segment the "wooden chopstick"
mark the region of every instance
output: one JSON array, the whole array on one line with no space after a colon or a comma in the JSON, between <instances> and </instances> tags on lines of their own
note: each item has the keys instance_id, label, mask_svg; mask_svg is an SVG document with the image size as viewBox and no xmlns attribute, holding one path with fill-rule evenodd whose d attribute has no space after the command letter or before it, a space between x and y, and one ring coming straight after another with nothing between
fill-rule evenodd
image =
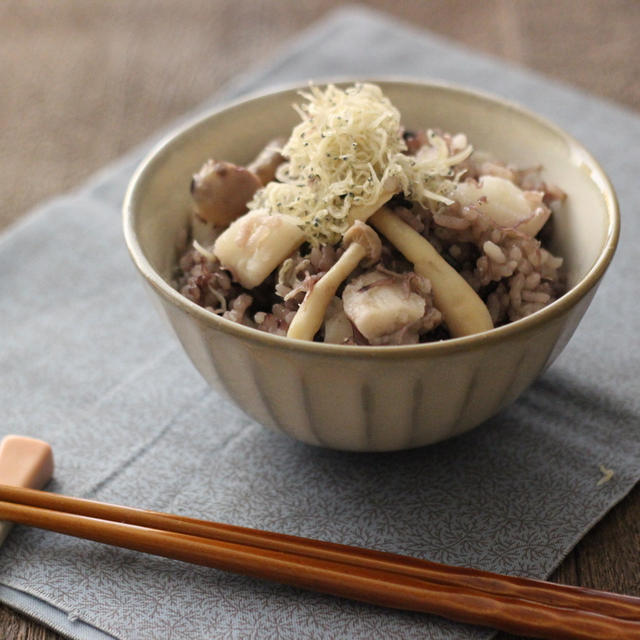
<instances>
[{"instance_id":1,"label":"wooden chopstick","mask_svg":"<svg viewBox=\"0 0 640 640\"><path fill-rule=\"evenodd\" d=\"M131 549L262 578L379 605L438 614L458 621L484 625L507 631L541 638L614 639L640 638L640 598L619 595L443 565L403 556L257 530L107 504L0 484L0 518Z\"/></svg>"},{"instance_id":2,"label":"wooden chopstick","mask_svg":"<svg viewBox=\"0 0 640 640\"><path fill-rule=\"evenodd\" d=\"M405 556L247 528L91 501L0 484L0 499L23 504L148 527L281 551L349 564L354 564L393 571L443 584L470 588L495 594L534 600L554 605L580 609L586 607L595 612L625 619L640 620L640 598L632 597L576 587L571 587L538 580L505 576L468 568L449 566Z\"/></svg>"}]
</instances>

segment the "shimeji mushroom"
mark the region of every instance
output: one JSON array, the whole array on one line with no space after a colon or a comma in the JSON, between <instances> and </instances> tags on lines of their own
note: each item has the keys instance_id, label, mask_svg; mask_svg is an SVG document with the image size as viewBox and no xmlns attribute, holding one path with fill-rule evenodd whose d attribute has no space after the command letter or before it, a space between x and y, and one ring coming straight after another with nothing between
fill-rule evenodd
<instances>
[{"instance_id":1,"label":"shimeji mushroom","mask_svg":"<svg viewBox=\"0 0 640 640\"><path fill-rule=\"evenodd\" d=\"M433 292L434 304L442 313L446 324L452 337L459 337L482 332L493 328L493 324L487 307L477 294L458 272L450 266L426 239L386 207L382 207L369 219L372 225L386 237L414 266L415 271L430 280Z\"/></svg>"},{"instance_id":2,"label":"shimeji mushroom","mask_svg":"<svg viewBox=\"0 0 640 640\"><path fill-rule=\"evenodd\" d=\"M216 227L226 226L241 215L247 210L247 204L258 189L274 179L277 167L285 160L278 150L284 139L278 138L269 142L265 147L247 167L239 166L229 162L221 162L210 159L201 167L200 171L193 176L191 184L191 193L196 205L196 215L204 221Z\"/></svg>"},{"instance_id":3,"label":"shimeji mushroom","mask_svg":"<svg viewBox=\"0 0 640 640\"><path fill-rule=\"evenodd\" d=\"M191 193L196 206L192 221L192 235L197 242L204 246L212 244L222 228L246 212L248 203L258 189L274 179L277 167L285 160L278 150L285 141L281 137L270 141L246 168L229 162L219 162L209 159L192 178Z\"/></svg>"},{"instance_id":4,"label":"shimeji mushroom","mask_svg":"<svg viewBox=\"0 0 640 640\"><path fill-rule=\"evenodd\" d=\"M247 209L247 204L262 185L258 177L246 168L227 162L219 162L210 159L202 167L198 173L194 175L191 184L191 193L196 206L196 215L216 227L222 227L227 225L244 213Z\"/></svg>"},{"instance_id":5,"label":"shimeji mushroom","mask_svg":"<svg viewBox=\"0 0 640 640\"><path fill-rule=\"evenodd\" d=\"M263 186L274 180L277 168L285 159L278 150L281 149L285 142L284 138L275 138L269 142L253 161L246 168L256 175Z\"/></svg>"},{"instance_id":6,"label":"shimeji mushroom","mask_svg":"<svg viewBox=\"0 0 640 640\"><path fill-rule=\"evenodd\" d=\"M372 228L362 222L356 221L346 232L343 238L344 252L333 266L318 280L305 297L294 317L287 333L287 337L311 340L322 325L326 310L339 286L366 257L368 262L374 263L379 259L381 250L381 240Z\"/></svg>"}]
</instances>

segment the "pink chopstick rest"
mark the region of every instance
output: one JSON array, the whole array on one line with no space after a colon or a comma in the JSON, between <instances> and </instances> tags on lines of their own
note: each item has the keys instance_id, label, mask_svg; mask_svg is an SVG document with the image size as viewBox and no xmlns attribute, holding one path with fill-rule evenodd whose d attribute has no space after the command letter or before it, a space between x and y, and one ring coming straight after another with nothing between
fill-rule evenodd
<instances>
[{"instance_id":1,"label":"pink chopstick rest","mask_svg":"<svg viewBox=\"0 0 640 640\"><path fill-rule=\"evenodd\" d=\"M36 489L42 489L53 475L54 465L52 448L49 444L41 440L17 435L7 435L0 443L0 484ZM0 521L0 546L11 529L12 523Z\"/></svg>"}]
</instances>

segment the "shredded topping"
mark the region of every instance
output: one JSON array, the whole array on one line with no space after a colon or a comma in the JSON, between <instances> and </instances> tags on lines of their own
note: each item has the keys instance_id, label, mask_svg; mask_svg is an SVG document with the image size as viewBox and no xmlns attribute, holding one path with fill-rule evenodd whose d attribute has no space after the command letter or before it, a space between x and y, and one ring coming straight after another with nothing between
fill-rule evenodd
<instances>
[{"instance_id":1,"label":"shredded topping","mask_svg":"<svg viewBox=\"0 0 640 640\"><path fill-rule=\"evenodd\" d=\"M448 196L459 176L453 167L468 157L473 150L464 137L454 137L455 144L449 146L443 137L432 131L428 132L428 142L416 156L407 155L399 113L377 85L358 84L344 90L331 85L324 90L311 86L308 92L300 93L307 103L293 106L302 119L281 151L287 161L280 166L276 175L278 180L257 191L249 205L250 209L263 208L297 217L308 241L314 246L338 243L350 224L348 216L350 208L374 204L391 183L398 182L405 195L425 206L432 202L452 203Z\"/></svg>"}]
</instances>

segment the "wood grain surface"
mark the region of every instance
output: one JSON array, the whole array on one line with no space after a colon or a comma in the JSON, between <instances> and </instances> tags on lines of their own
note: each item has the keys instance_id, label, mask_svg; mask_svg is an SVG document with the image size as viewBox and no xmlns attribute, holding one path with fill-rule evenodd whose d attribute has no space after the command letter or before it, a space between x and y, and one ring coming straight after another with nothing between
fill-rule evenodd
<instances>
[{"instance_id":1,"label":"wood grain surface","mask_svg":"<svg viewBox=\"0 0 640 640\"><path fill-rule=\"evenodd\" d=\"M335 0L264 1L238 0L139 0L135 1L65 0L47 4L30 0L5 0L0 5L0 230L39 202L82 183L88 176L215 92L236 75L270 57L292 37L340 3ZM640 104L640 37L640 3L635 0L452 0L376 2L364 3L481 51L534 70L637 111ZM636 489L582 540L554 574L553 580L640 596L640 486ZM10 640L58 640L61 636L9 608L0 606L0 638Z\"/></svg>"}]
</instances>

